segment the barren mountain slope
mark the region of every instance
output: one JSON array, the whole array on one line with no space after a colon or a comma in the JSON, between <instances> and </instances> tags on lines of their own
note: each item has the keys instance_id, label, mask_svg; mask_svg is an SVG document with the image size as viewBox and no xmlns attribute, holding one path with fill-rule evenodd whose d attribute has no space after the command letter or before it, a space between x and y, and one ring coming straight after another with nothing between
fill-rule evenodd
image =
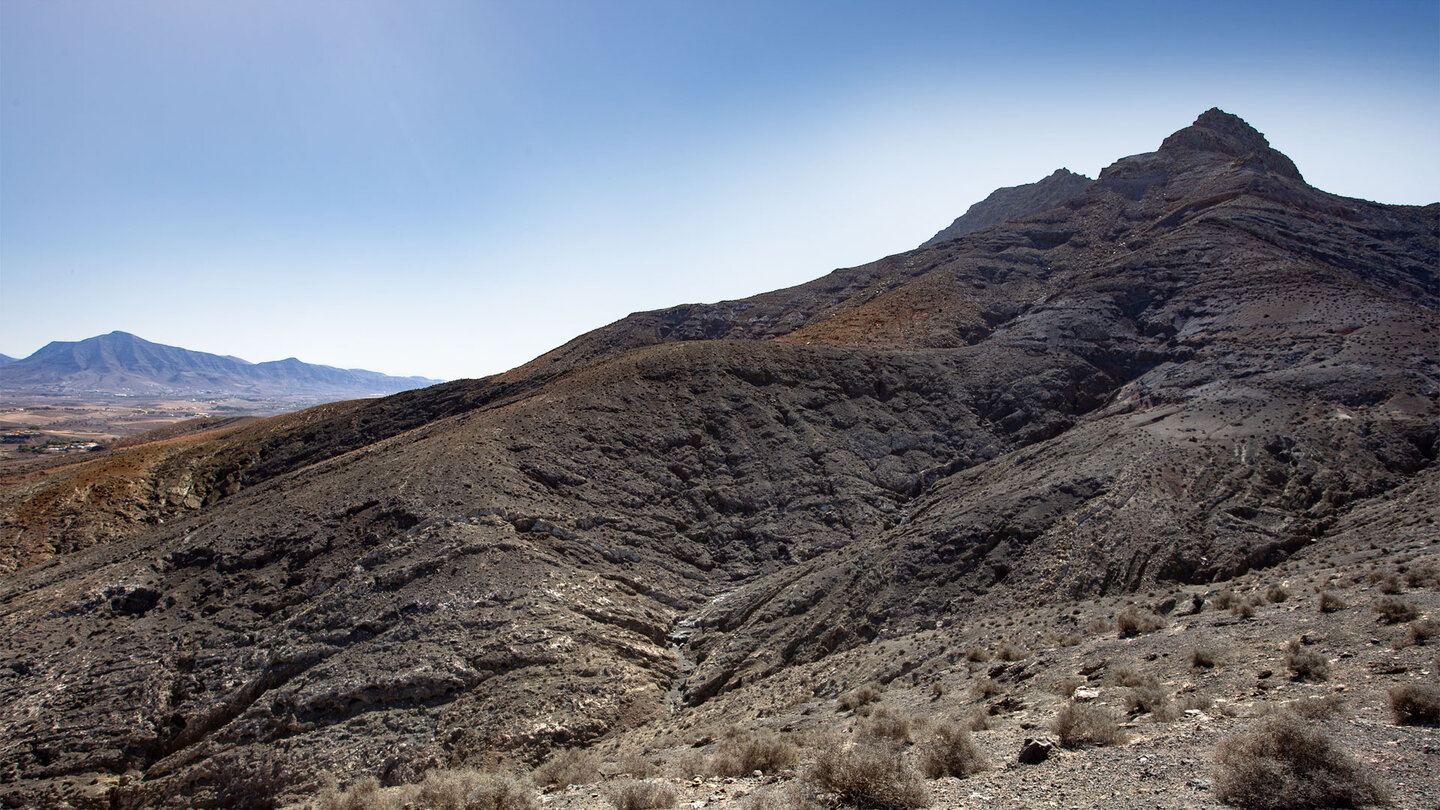
<instances>
[{"instance_id":1,"label":"barren mountain slope","mask_svg":"<svg viewBox=\"0 0 1440 810\"><path fill-rule=\"evenodd\" d=\"M0 579L0 719L1 795L26 802L93 772L102 788L135 770L123 793L138 803L218 801L217 775L233 764L283 758L287 779L312 785L322 769L411 780L430 766L498 754L533 759L552 747L621 734L832 657L831 690L874 663L845 653L1006 611L1230 577L1338 539L1353 545L1361 510L1430 532L1416 517L1426 501L1387 498L1433 478L1440 410L1440 207L1396 207L1340 198L1307 187L1293 165L1239 119L1213 109L1151 154L1122 159L1066 206L748 300L631 316L503 375L252 423L210 440L169 444L151 469L184 469L195 505L165 497L142 516L96 522L84 505L80 472L6 484L7 540L23 554L36 532L63 554ZM74 469L131 482L120 453ZM46 498L70 504L67 522L28 506Z\"/></svg>"}]
</instances>

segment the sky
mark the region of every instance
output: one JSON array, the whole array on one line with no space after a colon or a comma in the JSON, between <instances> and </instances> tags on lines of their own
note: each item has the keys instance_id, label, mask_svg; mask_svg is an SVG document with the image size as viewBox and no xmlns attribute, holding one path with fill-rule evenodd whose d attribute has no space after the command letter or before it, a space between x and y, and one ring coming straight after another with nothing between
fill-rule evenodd
<instances>
[{"instance_id":1,"label":"sky","mask_svg":"<svg viewBox=\"0 0 1440 810\"><path fill-rule=\"evenodd\" d=\"M1387 203L1426 204L1440 199L1440 2L1340 2L852 2L848 0L10 0L0 2L0 352L22 358L52 340L77 340L119 329L159 343L262 361L295 356L308 362L446 379L496 374L633 311L738 298L794 284L917 246L995 188L1036 181L1062 166L1092 176L1122 156L1148 151L1214 105L1245 118L1294 160L1312 186Z\"/></svg>"}]
</instances>

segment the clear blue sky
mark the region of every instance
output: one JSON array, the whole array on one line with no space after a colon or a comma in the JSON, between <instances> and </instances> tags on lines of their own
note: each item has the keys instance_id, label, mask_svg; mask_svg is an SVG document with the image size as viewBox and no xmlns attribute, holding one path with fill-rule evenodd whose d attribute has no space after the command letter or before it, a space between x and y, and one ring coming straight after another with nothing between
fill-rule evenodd
<instances>
[{"instance_id":1,"label":"clear blue sky","mask_svg":"<svg viewBox=\"0 0 1440 810\"><path fill-rule=\"evenodd\" d=\"M293 355L310 362L447 378L496 373L632 311L752 295L916 246L996 187L1034 181L1063 166L1091 176L1120 156L1147 151L1213 105L1244 117L1294 159L1311 184L1338 193L1400 204L1440 200L1440 2L877 2L754 0L333 0L5 0L0 3L0 352L23 357L53 339L75 340L120 328L163 343L264 361Z\"/></svg>"}]
</instances>

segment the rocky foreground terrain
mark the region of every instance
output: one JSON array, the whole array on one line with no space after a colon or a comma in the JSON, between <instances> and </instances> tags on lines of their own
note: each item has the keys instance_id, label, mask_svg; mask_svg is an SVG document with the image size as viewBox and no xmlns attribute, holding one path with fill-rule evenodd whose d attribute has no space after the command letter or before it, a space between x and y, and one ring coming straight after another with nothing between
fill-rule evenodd
<instances>
[{"instance_id":1,"label":"rocky foreground terrain","mask_svg":"<svg viewBox=\"0 0 1440 810\"><path fill-rule=\"evenodd\" d=\"M1239 118L1213 109L1150 153L1121 159L1062 199L1014 192L1005 221L754 299L636 314L503 374L160 440L3 480L0 495L0 679L0 801L11 807L256 807L310 801L361 808L420 803L418 782L459 784L465 768L535 774L491 806L795 805L844 800L867 806L1159 807L1266 806L1245 784L1281 785L1280 773L1237 774L1226 762L1268 762L1254 740L1287 740L1337 767L1321 800L1434 808L1440 736L1423 706L1437 687L1440 511L1440 206L1392 206L1338 197L1308 186L1294 164ZM847 793L835 771L856 754L891 794ZM943 737L963 775L917 781ZM1024 739L1060 742L1038 765L1015 761ZM658 801L627 800L625 776L646 778Z\"/></svg>"}]
</instances>

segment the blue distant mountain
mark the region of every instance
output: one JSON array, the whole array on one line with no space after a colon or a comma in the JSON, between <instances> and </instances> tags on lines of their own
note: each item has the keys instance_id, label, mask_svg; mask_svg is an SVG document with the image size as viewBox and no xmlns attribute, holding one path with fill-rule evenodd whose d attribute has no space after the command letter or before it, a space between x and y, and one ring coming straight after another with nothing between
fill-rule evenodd
<instances>
[{"instance_id":1,"label":"blue distant mountain","mask_svg":"<svg viewBox=\"0 0 1440 810\"><path fill-rule=\"evenodd\" d=\"M226 395L341 399L380 396L431 385L440 381L421 377L397 377L359 369L345 369L305 363L294 358L253 364L244 360L154 343L125 332L117 331L75 342L53 341L25 359L6 358L0 369L0 389L8 393L99 393L137 395Z\"/></svg>"}]
</instances>

